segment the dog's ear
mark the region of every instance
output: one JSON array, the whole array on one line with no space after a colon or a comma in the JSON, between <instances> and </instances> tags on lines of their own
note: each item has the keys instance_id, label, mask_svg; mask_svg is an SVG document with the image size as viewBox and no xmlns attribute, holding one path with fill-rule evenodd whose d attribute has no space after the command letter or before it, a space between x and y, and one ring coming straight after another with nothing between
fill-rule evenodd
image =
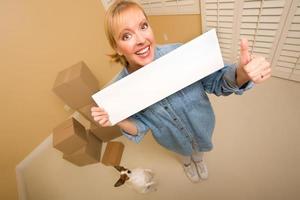
<instances>
[{"instance_id":1,"label":"dog's ear","mask_svg":"<svg viewBox=\"0 0 300 200\"><path fill-rule=\"evenodd\" d=\"M128 181L128 176L126 174L122 174L124 175L121 175L119 179L114 185L114 187L118 187L124 184L127 179Z\"/></svg>"},{"instance_id":2,"label":"dog's ear","mask_svg":"<svg viewBox=\"0 0 300 200\"><path fill-rule=\"evenodd\" d=\"M115 166L113 167L119 171L120 172L128 170L122 166Z\"/></svg>"},{"instance_id":3,"label":"dog's ear","mask_svg":"<svg viewBox=\"0 0 300 200\"><path fill-rule=\"evenodd\" d=\"M114 187L118 187L124 184L125 182L125 180L121 178L114 184Z\"/></svg>"},{"instance_id":4,"label":"dog's ear","mask_svg":"<svg viewBox=\"0 0 300 200\"><path fill-rule=\"evenodd\" d=\"M122 171L122 167L120 166L114 166L114 168L118 170L120 173Z\"/></svg>"}]
</instances>

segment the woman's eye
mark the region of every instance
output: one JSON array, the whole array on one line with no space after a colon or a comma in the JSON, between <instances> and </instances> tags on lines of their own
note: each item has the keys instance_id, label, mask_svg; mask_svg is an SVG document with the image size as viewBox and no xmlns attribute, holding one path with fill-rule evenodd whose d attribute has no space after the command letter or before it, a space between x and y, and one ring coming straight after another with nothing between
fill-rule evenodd
<instances>
[{"instance_id":1,"label":"woman's eye","mask_svg":"<svg viewBox=\"0 0 300 200\"><path fill-rule=\"evenodd\" d=\"M130 39L131 37L131 35L127 33L122 36L122 40L124 40L125 41Z\"/></svg>"},{"instance_id":2,"label":"woman's eye","mask_svg":"<svg viewBox=\"0 0 300 200\"><path fill-rule=\"evenodd\" d=\"M146 30L148 27L148 23L144 23L141 28L143 29L141 30Z\"/></svg>"}]
</instances>

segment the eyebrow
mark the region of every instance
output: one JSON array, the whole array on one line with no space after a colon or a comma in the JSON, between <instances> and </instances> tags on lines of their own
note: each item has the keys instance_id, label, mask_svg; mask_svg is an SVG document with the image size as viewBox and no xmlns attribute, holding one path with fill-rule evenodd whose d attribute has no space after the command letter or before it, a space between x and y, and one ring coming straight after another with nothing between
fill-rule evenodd
<instances>
[{"instance_id":1,"label":"eyebrow","mask_svg":"<svg viewBox=\"0 0 300 200\"><path fill-rule=\"evenodd\" d=\"M132 29L128 28L123 28L125 29L121 30L118 38L121 38L124 31L129 31ZM139 23L139 26L146 22L148 23L148 20L146 18L142 18L144 19Z\"/></svg>"},{"instance_id":2,"label":"eyebrow","mask_svg":"<svg viewBox=\"0 0 300 200\"><path fill-rule=\"evenodd\" d=\"M123 34L123 32L128 31L129 31L131 30L126 28L124 29L120 32L118 39L119 38L121 38Z\"/></svg>"}]
</instances>

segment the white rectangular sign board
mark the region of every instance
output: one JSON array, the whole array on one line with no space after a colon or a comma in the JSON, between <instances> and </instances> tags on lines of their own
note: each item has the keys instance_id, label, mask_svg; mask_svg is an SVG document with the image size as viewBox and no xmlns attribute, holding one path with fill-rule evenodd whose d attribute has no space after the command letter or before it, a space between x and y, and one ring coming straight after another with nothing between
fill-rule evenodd
<instances>
[{"instance_id":1,"label":"white rectangular sign board","mask_svg":"<svg viewBox=\"0 0 300 200\"><path fill-rule=\"evenodd\" d=\"M143 67L118 81L103 89L92 96L98 106L102 108L108 113L110 122L114 125L119 122L155 103L187 86L216 71L224 67L224 65L217 37L215 30L213 29L196 38Z\"/></svg>"}]
</instances>

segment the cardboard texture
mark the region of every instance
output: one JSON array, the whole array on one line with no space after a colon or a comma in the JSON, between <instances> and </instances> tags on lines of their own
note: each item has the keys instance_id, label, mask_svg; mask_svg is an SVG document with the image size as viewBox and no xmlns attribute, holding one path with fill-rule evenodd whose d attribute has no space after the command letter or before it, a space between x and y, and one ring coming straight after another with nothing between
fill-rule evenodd
<instances>
[{"instance_id":1,"label":"cardboard texture","mask_svg":"<svg viewBox=\"0 0 300 200\"><path fill-rule=\"evenodd\" d=\"M58 73L53 88L53 92L58 96L70 107L74 109L80 108L86 105L93 103L91 96L93 94L99 90L99 85L98 81L87 66L83 61L82 61Z\"/></svg>"},{"instance_id":2,"label":"cardboard texture","mask_svg":"<svg viewBox=\"0 0 300 200\"><path fill-rule=\"evenodd\" d=\"M87 140L85 127L78 122L78 121L73 118L70 118L59 125L55 128L53 130L53 147L57 149L65 154L70 154L87 144Z\"/></svg>"},{"instance_id":3,"label":"cardboard texture","mask_svg":"<svg viewBox=\"0 0 300 200\"><path fill-rule=\"evenodd\" d=\"M78 150L73 153L69 155L65 154L63 156L64 159L78 166L83 166L100 162L101 153L102 141L98 140L88 129L87 134L87 144Z\"/></svg>"},{"instance_id":4,"label":"cardboard texture","mask_svg":"<svg viewBox=\"0 0 300 200\"><path fill-rule=\"evenodd\" d=\"M91 114L91 108L94 106L98 107L96 103L92 103L90 104L89 104L77 109L78 112L92 123L96 124L96 123L93 118Z\"/></svg>"},{"instance_id":5,"label":"cardboard texture","mask_svg":"<svg viewBox=\"0 0 300 200\"><path fill-rule=\"evenodd\" d=\"M119 166L120 164L120 163L124 149L124 144L120 142L108 142L101 162L105 165L108 166Z\"/></svg>"},{"instance_id":6,"label":"cardboard texture","mask_svg":"<svg viewBox=\"0 0 300 200\"><path fill-rule=\"evenodd\" d=\"M107 142L118 137L122 136L122 134L119 127L118 126L106 127L102 127L99 125L91 124L91 128L90 128L92 133L98 138L104 142Z\"/></svg>"}]
</instances>

